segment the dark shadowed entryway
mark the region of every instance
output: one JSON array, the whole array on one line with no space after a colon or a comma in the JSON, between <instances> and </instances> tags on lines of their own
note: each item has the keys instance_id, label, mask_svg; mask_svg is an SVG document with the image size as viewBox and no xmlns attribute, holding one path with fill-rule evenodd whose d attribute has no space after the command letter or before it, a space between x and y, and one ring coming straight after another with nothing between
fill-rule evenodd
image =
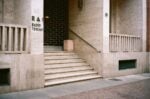
<instances>
[{"instance_id":1,"label":"dark shadowed entryway","mask_svg":"<svg viewBox=\"0 0 150 99\"><path fill-rule=\"evenodd\" d=\"M48 48L50 50L61 50L63 46L63 41L68 38L68 0L44 0L44 44L45 48Z\"/></svg>"}]
</instances>

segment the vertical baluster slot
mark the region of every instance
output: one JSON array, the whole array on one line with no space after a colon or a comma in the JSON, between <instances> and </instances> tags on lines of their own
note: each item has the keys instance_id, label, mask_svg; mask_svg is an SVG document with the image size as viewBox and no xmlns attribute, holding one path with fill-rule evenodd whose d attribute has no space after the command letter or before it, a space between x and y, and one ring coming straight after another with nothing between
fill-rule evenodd
<instances>
[{"instance_id":1,"label":"vertical baluster slot","mask_svg":"<svg viewBox=\"0 0 150 99\"><path fill-rule=\"evenodd\" d=\"M8 27L8 51L11 51L12 49L12 27Z\"/></svg>"},{"instance_id":2,"label":"vertical baluster slot","mask_svg":"<svg viewBox=\"0 0 150 99\"><path fill-rule=\"evenodd\" d=\"M23 39L24 41L23 37L24 33L23 28L20 28L20 51L23 51Z\"/></svg>"},{"instance_id":3,"label":"vertical baluster slot","mask_svg":"<svg viewBox=\"0 0 150 99\"><path fill-rule=\"evenodd\" d=\"M2 49L2 26L0 26L0 52Z\"/></svg>"},{"instance_id":4,"label":"vertical baluster slot","mask_svg":"<svg viewBox=\"0 0 150 99\"><path fill-rule=\"evenodd\" d=\"M5 45L6 41L5 43L6 39L6 34L5 30L6 32L6 27L4 26L2 26L2 51L5 51Z\"/></svg>"},{"instance_id":5,"label":"vertical baluster slot","mask_svg":"<svg viewBox=\"0 0 150 99\"><path fill-rule=\"evenodd\" d=\"M26 38L27 33L26 35L27 30L24 28L23 29L23 51L26 51L26 46L27 44L26 41L27 43Z\"/></svg>"}]
</instances>

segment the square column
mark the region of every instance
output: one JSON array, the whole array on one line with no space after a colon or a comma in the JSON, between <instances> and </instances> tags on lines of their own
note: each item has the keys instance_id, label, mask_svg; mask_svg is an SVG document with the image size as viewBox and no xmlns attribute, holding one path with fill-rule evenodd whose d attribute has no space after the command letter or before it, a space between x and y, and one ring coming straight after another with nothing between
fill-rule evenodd
<instances>
[{"instance_id":1,"label":"square column","mask_svg":"<svg viewBox=\"0 0 150 99\"><path fill-rule=\"evenodd\" d=\"M142 40L143 41L142 44L143 45L142 48L143 48L142 51L145 52L146 52L147 47L146 49L147 45L147 0L142 0L143 6L142 10L143 8L143 27Z\"/></svg>"},{"instance_id":2,"label":"square column","mask_svg":"<svg viewBox=\"0 0 150 99\"><path fill-rule=\"evenodd\" d=\"M43 54L43 38L44 32L43 25L44 21L43 20L43 2L45 1L41 0L32 0L31 3L31 53L34 54Z\"/></svg>"},{"instance_id":3,"label":"square column","mask_svg":"<svg viewBox=\"0 0 150 99\"><path fill-rule=\"evenodd\" d=\"M103 28L102 41L102 53L109 53L109 37L110 23L110 0L103 0Z\"/></svg>"}]
</instances>

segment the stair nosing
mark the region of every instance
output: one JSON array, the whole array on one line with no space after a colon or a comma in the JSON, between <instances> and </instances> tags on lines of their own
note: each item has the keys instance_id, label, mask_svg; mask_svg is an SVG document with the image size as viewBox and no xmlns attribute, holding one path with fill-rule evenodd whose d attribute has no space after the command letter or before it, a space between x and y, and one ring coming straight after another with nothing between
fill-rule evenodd
<instances>
[{"instance_id":1,"label":"stair nosing","mask_svg":"<svg viewBox=\"0 0 150 99\"><path fill-rule=\"evenodd\" d=\"M77 59L55 59L56 61L63 60L70 60L83 61L84 62L86 60L79 58ZM46 60L45 62L51 61L55 61L53 60Z\"/></svg>"},{"instance_id":2,"label":"stair nosing","mask_svg":"<svg viewBox=\"0 0 150 99\"><path fill-rule=\"evenodd\" d=\"M76 59L82 59L80 58L66 58L62 59L44 59L44 61L53 60L63 60Z\"/></svg>"},{"instance_id":3,"label":"stair nosing","mask_svg":"<svg viewBox=\"0 0 150 99\"><path fill-rule=\"evenodd\" d=\"M44 56L67 56L76 55L78 54L72 53L46 53L48 54L44 54Z\"/></svg>"},{"instance_id":4,"label":"stair nosing","mask_svg":"<svg viewBox=\"0 0 150 99\"><path fill-rule=\"evenodd\" d=\"M45 77L44 79L46 80L61 79L61 78L69 78L69 77L75 77L75 76L84 76L84 75L90 75L90 74L99 74L97 72L92 70L88 72L86 71L86 73L82 73L80 74L80 71L79 74L71 74L70 76L69 73L73 73L73 72L68 72L68 74L66 74L66 75L64 73L59 73L65 75L65 76L57 76L57 77L52 77L52 78L51 77ZM75 72L74 72L75 73ZM46 76L46 75L45 75ZM48 76L48 75L47 76ZM55 75L54 76L55 76Z\"/></svg>"},{"instance_id":5,"label":"stair nosing","mask_svg":"<svg viewBox=\"0 0 150 99\"><path fill-rule=\"evenodd\" d=\"M71 72L80 71L89 70L93 70L95 69L89 66L90 67L86 69L86 68L79 70L73 70L67 71L63 71L59 72L61 71L55 73L51 73L49 72L50 73L46 72L46 69L44 73L45 74L55 74L62 73Z\"/></svg>"},{"instance_id":6,"label":"stair nosing","mask_svg":"<svg viewBox=\"0 0 150 99\"><path fill-rule=\"evenodd\" d=\"M72 63L81 63L82 61L78 62L68 62L64 63L66 62L62 63L46 63L43 65L47 65L60 64L64 64L69 63L67 64ZM84 62L84 61L83 60L83 62Z\"/></svg>"},{"instance_id":7,"label":"stair nosing","mask_svg":"<svg viewBox=\"0 0 150 99\"><path fill-rule=\"evenodd\" d=\"M45 69L52 69L65 68L76 67L89 66L91 65L86 64L88 65L81 65L73 66L69 66L57 67L46 67L45 65Z\"/></svg>"},{"instance_id":8,"label":"stair nosing","mask_svg":"<svg viewBox=\"0 0 150 99\"><path fill-rule=\"evenodd\" d=\"M73 51L67 52L69 51L50 51L48 52L43 52L46 53L75 53Z\"/></svg>"},{"instance_id":9,"label":"stair nosing","mask_svg":"<svg viewBox=\"0 0 150 99\"><path fill-rule=\"evenodd\" d=\"M59 61L59 60L81 60L81 61L86 61L84 59L78 58L77 59L72 59L70 58L70 59L54 59L54 60L58 60ZM44 62L51 61L51 60L48 60ZM53 61L53 60L52 60Z\"/></svg>"},{"instance_id":10,"label":"stair nosing","mask_svg":"<svg viewBox=\"0 0 150 99\"><path fill-rule=\"evenodd\" d=\"M67 78L67 80L65 79L61 80L59 79L58 83L57 80L53 80L53 83L52 80L49 84L49 81L45 81L45 86L48 86L61 84L74 82L87 80L92 79L100 78L101 76L97 74L98 75L93 75L91 76L90 74L90 77L81 76L83 77L77 77ZM74 78L73 79L73 80L70 79ZM92 78L92 76L93 76L93 77ZM69 80L70 80L70 81L69 82Z\"/></svg>"}]
</instances>

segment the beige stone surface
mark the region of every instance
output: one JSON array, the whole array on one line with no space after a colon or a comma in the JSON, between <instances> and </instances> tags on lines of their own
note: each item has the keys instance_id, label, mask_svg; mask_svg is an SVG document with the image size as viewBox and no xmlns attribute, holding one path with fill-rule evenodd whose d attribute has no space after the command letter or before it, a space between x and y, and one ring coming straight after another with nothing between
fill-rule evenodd
<instances>
[{"instance_id":1,"label":"beige stone surface","mask_svg":"<svg viewBox=\"0 0 150 99\"><path fill-rule=\"evenodd\" d=\"M3 4L2 0L0 0L0 22L2 22L3 18Z\"/></svg>"},{"instance_id":2,"label":"beige stone surface","mask_svg":"<svg viewBox=\"0 0 150 99\"><path fill-rule=\"evenodd\" d=\"M44 49L44 47L43 44L44 46L43 42L44 44L43 37L43 32L31 32L31 53L34 54L41 54L45 51L43 51Z\"/></svg>"},{"instance_id":3,"label":"beige stone surface","mask_svg":"<svg viewBox=\"0 0 150 99\"><path fill-rule=\"evenodd\" d=\"M9 24L17 24L26 25L30 26L31 24L31 0L0 0L0 22L6 23Z\"/></svg>"},{"instance_id":4,"label":"beige stone surface","mask_svg":"<svg viewBox=\"0 0 150 99\"><path fill-rule=\"evenodd\" d=\"M126 52L122 53L122 52L119 53L120 52L116 53L103 54L103 77L110 77L121 76L125 75L136 74L146 72L148 71L148 54L145 52L130 52L124 53ZM137 67L135 69L131 69L119 70L119 60L129 60L131 59L137 59Z\"/></svg>"},{"instance_id":5,"label":"beige stone surface","mask_svg":"<svg viewBox=\"0 0 150 99\"><path fill-rule=\"evenodd\" d=\"M103 0L84 0L83 7L81 11L78 7L77 0L70 0L69 7L69 28L90 44L89 45L75 35L70 32L70 37L74 42L74 47L75 51L93 67L97 71L104 77L108 77L126 75L139 73L146 72L148 68L150 69L150 58L149 54L149 61L147 52L138 52L130 53L132 52L116 53L103 53L99 52L102 48L103 33ZM43 44L43 31L31 31L31 16L33 15L43 17L43 0L4 0L3 11L2 8L2 0L0 0L0 22L18 24L27 25L30 30L30 40L29 38L30 44L31 54L0 54L0 68L11 68L11 86L0 86L0 93L4 92L8 92L26 90L44 87L44 79ZM142 0L114 0L118 1L118 5L112 10L113 14L111 18L112 18L112 32L119 33L138 34L142 35L143 31L143 26L142 7ZM118 71L118 60L125 60L128 59L137 59L137 69L124 70ZM97 49L92 48L91 45ZM1 17L5 16L4 19ZM113 4L116 5L116 2ZM43 22L40 23L43 24Z\"/></svg>"},{"instance_id":6,"label":"beige stone surface","mask_svg":"<svg viewBox=\"0 0 150 99\"><path fill-rule=\"evenodd\" d=\"M84 0L83 4L83 8L81 11L78 7L78 0L70 0L69 7L69 28L79 35L84 39L95 47L99 50L101 50L102 30L103 32L103 0Z\"/></svg>"},{"instance_id":7,"label":"beige stone surface","mask_svg":"<svg viewBox=\"0 0 150 99\"><path fill-rule=\"evenodd\" d=\"M31 25L31 0L15 0L14 3L15 9L15 13L14 11L15 15L15 22L16 24L27 25L29 28Z\"/></svg>"},{"instance_id":8,"label":"beige stone surface","mask_svg":"<svg viewBox=\"0 0 150 99\"><path fill-rule=\"evenodd\" d=\"M4 0L3 5L2 7L2 0L0 0L0 22L3 22L4 24L8 23L6 24L15 24L24 25L28 27L29 37L29 39L28 39L30 43L30 52L34 54L42 54L43 52L43 31L32 31L32 16L39 17L42 19L43 18L43 1L41 0L36 1L38 0ZM41 20L40 25L41 23L41 27L39 28L43 28L43 20Z\"/></svg>"},{"instance_id":9,"label":"beige stone surface","mask_svg":"<svg viewBox=\"0 0 150 99\"><path fill-rule=\"evenodd\" d=\"M143 0L111 0L112 5L111 10L112 11L111 16L111 32L116 33L122 33L131 34L140 35L138 34L142 35L143 33L143 7L142 9L143 5Z\"/></svg>"},{"instance_id":10,"label":"beige stone surface","mask_svg":"<svg viewBox=\"0 0 150 99\"><path fill-rule=\"evenodd\" d=\"M40 88L44 87L44 68L43 63L44 65L43 55L31 55L25 54L3 55L1 53L0 57L0 61L1 65L0 64L0 69L5 68L10 68L10 86L0 86L0 93L9 92L25 90Z\"/></svg>"},{"instance_id":11,"label":"beige stone surface","mask_svg":"<svg viewBox=\"0 0 150 99\"><path fill-rule=\"evenodd\" d=\"M70 30L70 37L73 41L74 39L75 51L76 52L92 66L94 67L96 71L97 71L104 77L108 77L121 76L125 75L136 74L146 72L148 72L149 67L148 62L149 62L148 59L149 56L148 55L146 52L126 52L110 53L100 53L98 52L82 40L75 35ZM137 68L133 69L121 70L119 72L118 61L121 60L127 60L130 59L137 59Z\"/></svg>"},{"instance_id":12,"label":"beige stone surface","mask_svg":"<svg viewBox=\"0 0 150 99\"><path fill-rule=\"evenodd\" d=\"M43 35L44 37L44 31L43 24L44 26L43 19L43 13L44 13L43 11L44 7L43 7L44 5L43 4L44 0L31 0L31 5L30 3L31 9L31 16L29 17L33 16L38 17L42 20L39 22L34 22L32 20L32 23L41 25L39 26L41 27L34 27L42 30L40 31L36 31L32 29L33 27L32 25L31 32L31 53L34 54L42 54L43 52L43 47L44 43L43 45L44 42L43 37L44 39Z\"/></svg>"},{"instance_id":13,"label":"beige stone surface","mask_svg":"<svg viewBox=\"0 0 150 99\"><path fill-rule=\"evenodd\" d=\"M3 4L4 2L3 7L3 22L6 23L11 23L11 24L15 22L15 8L14 1L16 0L3 0Z\"/></svg>"},{"instance_id":14,"label":"beige stone surface","mask_svg":"<svg viewBox=\"0 0 150 99\"><path fill-rule=\"evenodd\" d=\"M86 60L88 64L89 62L90 66L94 67L95 70L100 74L102 74L102 58L101 54L94 49L90 46L88 45L80 39L75 35L74 34L70 32L70 37L73 41L74 39L74 48L75 52L77 52L79 56Z\"/></svg>"},{"instance_id":15,"label":"beige stone surface","mask_svg":"<svg viewBox=\"0 0 150 99\"><path fill-rule=\"evenodd\" d=\"M64 51L73 51L74 49L74 45L73 40L64 40Z\"/></svg>"}]
</instances>

